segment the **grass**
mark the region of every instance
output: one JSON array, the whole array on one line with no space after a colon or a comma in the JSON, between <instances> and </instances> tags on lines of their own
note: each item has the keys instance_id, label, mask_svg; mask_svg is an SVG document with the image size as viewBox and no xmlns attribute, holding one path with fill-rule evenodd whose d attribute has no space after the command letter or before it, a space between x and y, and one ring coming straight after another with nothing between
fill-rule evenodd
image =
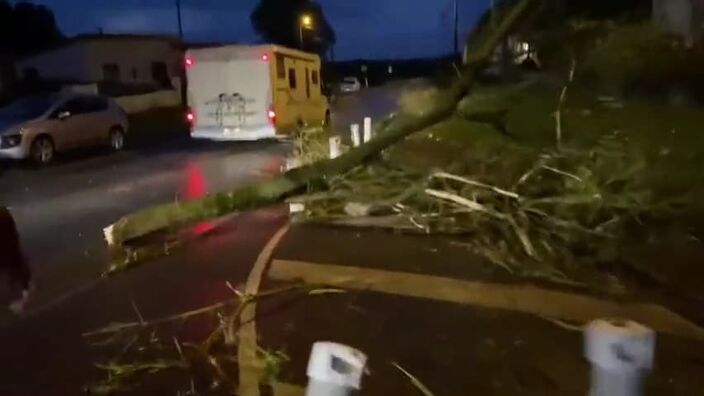
<instances>
[{"instance_id":1,"label":"grass","mask_svg":"<svg viewBox=\"0 0 704 396\"><path fill-rule=\"evenodd\" d=\"M654 102L606 100L578 85L571 86L563 110L563 137L561 149L556 147L555 117L561 86L536 80L522 85L480 87L462 102L456 115L388 149L381 160L329 181L329 193L319 194L306 207L308 216L315 220L348 216L347 203L363 203L375 212L403 220L400 227L415 227L420 233L446 233L463 236L472 250L516 275L545 278L572 285L586 268L592 268L589 278L599 284L604 277L595 274L596 268L630 259L632 245L641 246L649 233L663 224L672 224L684 218L689 223L676 226L684 230L704 217L702 179L699 170L704 163L704 142L697 132L704 118L695 108L673 107Z\"/></svg>"},{"instance_id":2,"label":"grass","mask_svg":"<svg viewBox=\"0 0 704 396\"><path fill-rule=\"evenodd\" d=\"M628 142L628 149L641 153L647 161L649 169L645 182L657 193L665 195L685 194L694 198L704 194L704 154L704 135L700 131L704 121L704 113L693 107L673 107L650 101L624 101L621 107L612 107L600 101L598 95L576 88L571 91L564 113L564 141L568 148L589 148L606 136L617 134ZM394 149L392 155L399 163L416 168L439 167L458 167L458 158L468 166L500 156L510 180L512 168L521 168L545 149L555 147L555 124L554 115L560 88L537 84L510 98L510 106L504 118L506 129L505 135L488 124L469 121L458 116L411 139ZM505 88L499 87L495 107L506 106ZM479 90L479 95L490 96L494 88L486 87ZM704 208L693 198L692 208L704 214Z\"/></svg>"}]
</instances>

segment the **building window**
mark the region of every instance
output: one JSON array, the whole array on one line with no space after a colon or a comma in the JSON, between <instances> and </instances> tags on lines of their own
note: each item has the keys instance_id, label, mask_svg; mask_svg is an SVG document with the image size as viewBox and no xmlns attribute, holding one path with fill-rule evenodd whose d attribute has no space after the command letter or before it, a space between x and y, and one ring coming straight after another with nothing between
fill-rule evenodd
<instances>
[{"instance_id":1,"label":"building window","mask_svg":"<svg viewBox=\"0 0 704 396\"><path fill-rule=\"evenodd\" d=\"M155 83L160 87L165 88L171 88L171 83L166 63L162 61L155 61L151 63L152 78Z\"/></svg>"},{"instance_id":2,"label":"building window","mask_svg":"<svg viewBox=\"0 0 704 396\"><path fill-rule=\"evenodd\" d=\"M120 71L119 66L115 63L107 63L102 65L103 80L109 82L116 82L120 81Z\"/></svg>"},{"instance_id":3,"label":"building window","mask_svg":"<svg viewBox=\"0 0 704 396\"><path fill-rule=\"evenodd\" d=\"M276 54L276 68L277 78L280 79L285 79L286 77L285 59L284 55L280 54Z\"/></svg>"},{"instance_id":4,"label":"building window","mask_svg":"<svg viewBox=\"0 0 704 396\"><path fill-rule=\"evenodd\" d=\"M313 85L317 85L319 82L319 75L317 70L313 70L311 74L311 78L312 82Z\"/></svg>"},{"instance_id":5,"label":"building window","mask_svg":"<svg viewBox=\"0 0 704 396\"><path fill-rule=\"evenodd\" d=\"M297 87L297 83L295 70L294 68L290 68L288 69L288 73L289 85L290 89L296 89Z\"/></svg>"},{"instance_id":6,"label":"building window","mask_svg":"<svg viewBox=\"0 0 704 396\"><path fill-rule=\"evenodd\" d=\"M131 75L133 80L137 80L138 76L137 70L134 66L131 70Z\"/></svg>"}]
</instances>

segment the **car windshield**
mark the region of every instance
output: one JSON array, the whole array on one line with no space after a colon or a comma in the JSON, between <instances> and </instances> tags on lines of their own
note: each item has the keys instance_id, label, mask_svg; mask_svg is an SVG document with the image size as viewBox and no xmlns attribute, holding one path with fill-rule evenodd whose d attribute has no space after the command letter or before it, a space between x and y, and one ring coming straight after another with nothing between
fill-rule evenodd
<instances>
[{"instance_id":1,"label":"car windshield","mask_svg":"<svg viewBox=\"0 0 704 396\"><path fill-rule=\"evenodd\" d=\"M357 82L357 78L353 77L346 77L344 80L344 82L350 83L354 83Z\"/></svg>"},{"instance_id":2,"label":"car windshield","mask_svg":"<svg viewBox=\"0 0 704 396\"><path fill-rule=\"evenodd\" d=\"M37 95L33 96L30 96L19 99L13 102L9 105L0 109L0 116L18 118L35 118L40 116L46 112L55 102L56 98L52 95Z\"/></svg>"}]
</instances>

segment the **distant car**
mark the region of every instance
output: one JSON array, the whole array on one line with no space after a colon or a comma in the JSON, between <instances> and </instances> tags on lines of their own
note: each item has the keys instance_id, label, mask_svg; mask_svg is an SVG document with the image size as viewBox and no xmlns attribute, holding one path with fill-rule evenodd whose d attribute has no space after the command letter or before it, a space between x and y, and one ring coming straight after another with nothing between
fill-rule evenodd
<instances>
[{"instance_id":1,"label":"distant car","mask_svg":"<svg viewBox=\"0 0 704 396\"><path fill-rule=\"evenodd\" d=\"M0 158L20 160L29 159L42 166L53 161L56 153L78 148L105 145L113 151L120 151L124 146L128 125L126 114L112 99L97 95L72 94L46 94L24 97L0 109Z\"/></svg>"},{"instance_id":2,"label":"distant car","mask_svg":"<svg viewBox=\"0 0 704 396\"><path fill-rule=\"evenodd\" d=\"M340 82L339 88L340 92L345 93L350 93L357 92L361 90L361 83L357 77L345 77L341 83Z\"/></svg>"}]
</instances>

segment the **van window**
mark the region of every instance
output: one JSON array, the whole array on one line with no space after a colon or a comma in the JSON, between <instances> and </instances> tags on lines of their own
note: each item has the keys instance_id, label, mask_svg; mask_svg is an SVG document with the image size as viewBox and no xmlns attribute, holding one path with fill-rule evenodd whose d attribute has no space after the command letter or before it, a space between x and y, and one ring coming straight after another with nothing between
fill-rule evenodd
<instances>
[{"instance_id":1,"label":"van window","mask_svg":"<svg viewBox=\"0 0 704 396\"><path fill-rule=\"evenodd\" d=\"M310 77L309 70L307 67L305 70L306 89L306 94L307 98L310 98L311 94L310 93Z\"/></svg>"},{"instance_id":2,"label":"van window","mask_svg":"<svg viewBox=\"0 0 704 396\"><path fill-rule=\"evenodd\" d=\"M289 68L288 71L289 87L292 89L296 89L297 87L296 75L295 70L294 68Z\"/></svg>"},{"instance_id":3,"label":"van window","mask_svg":"<svg viewBox=\"0 0 704 396\"><path fill-rule=\"evenodd\" d=\"M313 85L317 85L319 82L319 75L317 70L313 70L312 73L311 78Z\"/></svg>"},{"instance_id":4,"label":"van window","mask_svg":"<svg viewBox=\"0 0 704 396\"><path fill-rule=\"evenodd\" d=\"M276 68L277 78L280 79L285 79L286 76L285 59L284 55L280 54L276 54Z\"/></svg>"}]
</instances>

